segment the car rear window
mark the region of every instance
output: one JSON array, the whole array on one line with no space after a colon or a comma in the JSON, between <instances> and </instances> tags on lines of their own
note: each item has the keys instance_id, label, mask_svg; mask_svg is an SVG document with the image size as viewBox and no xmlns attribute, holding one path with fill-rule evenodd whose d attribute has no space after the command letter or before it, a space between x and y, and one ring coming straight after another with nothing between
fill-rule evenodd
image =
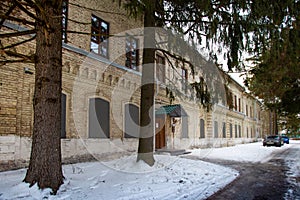
<instances>
[{"instance_id":1,"label":"car rear window","mask_svg":"<svg viewBox=\"0 0 300 200\"><path fill-rule=\"evenodd\" d=\"M279 137L277 136L269 136L266 138L271 139L277 139Z\"/></svg>"}]
</instances>

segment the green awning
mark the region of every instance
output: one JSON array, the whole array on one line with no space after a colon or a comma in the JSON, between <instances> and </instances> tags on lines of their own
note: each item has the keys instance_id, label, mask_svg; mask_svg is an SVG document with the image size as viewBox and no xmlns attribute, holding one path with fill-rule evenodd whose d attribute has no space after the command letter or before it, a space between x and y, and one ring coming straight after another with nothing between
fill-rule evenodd
<instances>
[{"instance_id":1,"label":"green awning","mask_svg":"<svg viewBox=\"0 0 300 200\"><path fill-rule=\"evenodd\" d=\"M169 115L171 117L177 117L188 116L186 112L182 107L180 104L175 104L177 105L169 105L163 106L156 110L155 115Z\"/></svg>"}]
</instances>

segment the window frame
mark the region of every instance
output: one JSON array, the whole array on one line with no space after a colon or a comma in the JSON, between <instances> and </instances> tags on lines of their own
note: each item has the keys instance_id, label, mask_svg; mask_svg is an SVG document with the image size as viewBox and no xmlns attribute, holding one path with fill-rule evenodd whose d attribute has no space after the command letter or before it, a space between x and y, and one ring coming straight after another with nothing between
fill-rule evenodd
<instances>
[{"instance_id":1,"label":"window frame","mask_svg":"<svg viewBox=\"0 0 300 200\"><path fill-rule=\"evenodd\" d=\"M238 96L234 95L234 110L237 111L238 110L237 105L237 97Z\"/></svg>"},{"instance_id":2,"label":"window frame","mask_svg":"<svg viewBox=\"0 0 300 200\"><path fill-rule=\"evenodd\" d=\"M62 139L66 139L67 137L67 103L68 99L66 98L68 98L66 94L62 92L61 95L61 131L60 138Z\"/></svg>"},{"instance_id":3,"label":"window frame","mask_svg":"<svg viewBox=\"0 0 300 200\"><path fill-rule=\"evenodd\" d=\"M139 71L138 67L139 65L139 39L131 35L127 34L126 33L125 50L125 54L126 58L125 63L125 67L132 69L136 71ZM135 59L132 57L134 51L135 53ZM134 48L133 42L135 42L136 48ZM133 61L135 60L135 65L133 65ZM130 51L127 51L127 49L130 49ZM128 47L128 43L130 44ZM129 43L128 41L129 39Z\"/></svg>"},{"instance_id":4,"label":"window frame","mask_svg":"<svg viewBox=\"0 0 300 200\"><path fill-rule=\"evenodd\" d=\"M156 80L162 83L165 83L166 77L166 68L165 70L166 62L166 58L164 56L157 54L156 55L156 60L155 58L156 63L154 64L156 64L155 69ZM161 77L164 80L160 80ZM159 73L162 72L162 75Z\"/></svg>"},{"instance_id":5,"label":"window frame","mask_svg":"<svg viewBox=\"0 0 300 200\"><path fill-rule=\"evenodd\" d=\"M187 87L188 77L188 70L186 68L182 67L181 70L182 85L182 89L185 93L187 91Z\"/></svg>"},{"instance_id":6,"label":"window frame","mask_svg":"<svg viewBox=\"0 0 300 200\"><path fill-rule=\"evenodd\" d=\"M65 43L67 43L67 34L68 18L68 12L69 0L63 0L62 3L62 41Z\"/></svg>"},{"instance_id":7,"label":"window frame","mask_svg":"<svg viewBox=\"0 0 300 200\"><path fill-rule=\"evenodd\" d=\"M93 14L91 16L91 36L90 47L90 51L98 55L108 59L109 57L109 39L108 41L109 35L109 30L110 26L108 22L97 16ZM99 27L97 27L93 26L93 18L95 18L98 22L99 23ZM106 32L103 33L102 28L101 30L102 24L102 23L106 24L107 27ZM92 48L92 43L96 44L97 46L97 51L99 52L95 52ZM105 46L106 50L106 54L102 53L101 48L103 46ZM93 35L93 33L95 30L96 34L100 34L98 36L96 35L94 40ZM104 38L101 42L101 37L105 37Z\"/></svg>"}]
</instances>

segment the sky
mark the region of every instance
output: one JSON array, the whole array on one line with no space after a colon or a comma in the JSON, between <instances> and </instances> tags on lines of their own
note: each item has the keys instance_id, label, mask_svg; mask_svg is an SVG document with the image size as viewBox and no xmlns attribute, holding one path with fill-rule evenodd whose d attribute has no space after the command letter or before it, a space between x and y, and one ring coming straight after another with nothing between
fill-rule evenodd
<instances>
[{"instance_id":1,"label":"sky","mask_svg":"<svg viewBox=\"0 0 300 200\"><path fill-rule=\"evenodd\" d=\"M292 141L291 139L290 144L286 144L282 147L263 147L261 142L237 145L232 147L201 149L191 149L189 155L197 156L200 160L192 160L185 157L187 156L171 156L168 154L155 155L156 164L151 168L142 161L136 162L136 155L127 156L122 158L103 162L99 161L67 165L63 165L63 170L65 178L64 183L61 187L56 196L50 195L50 189L39 190L36 185L30 188L28 184L21 182L25 176L26 169L13 170L0 173L0 200L23 199L38 199L63 200L65 199L80 200L84 199L89 200L105 200L109 199L114 200L174 200L184 199L188 200L201 199L205 199L231 182L239 176L239 172L233 169L226 167L201 161L202 158L209 158L230 160L234 160L242 162L267 162L271 157L272 153L284 151L288 148L300 148L300 141ZM300 177L300 160L291 166L292 171L286 172L291 176Z\"/></svg>"}]
</instances>

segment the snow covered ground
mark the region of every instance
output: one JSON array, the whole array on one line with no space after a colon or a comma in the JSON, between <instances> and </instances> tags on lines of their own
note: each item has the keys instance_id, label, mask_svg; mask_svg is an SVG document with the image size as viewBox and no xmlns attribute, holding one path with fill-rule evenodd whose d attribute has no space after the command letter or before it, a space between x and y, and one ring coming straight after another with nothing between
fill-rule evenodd
<instances>
[{"instance_id":1,"label":"snow covered ground","mask_svg":"<svg viewBox=\"0 0 300 200\"><path fill-rule=\"evenodd\" d=\"M220 148L201 149L197 149L191 150L192 154L192 155L197 156L200 158L205 158L220 159L237 161L242 162L266 162L272 158L270 155L274 152L278 152L283 151L292 146L292 144L300 143L300 141L293 141L291 140L289 145L286 144L279 148L280 147L269 146L271 147L264 147L261 142L245 144L242 144L230 147Z\"/></svg>"},{"instance_id":2,"label":"snow covered ground","mask_svg":"<svg viewBox=\"0 0 300 200\"><path fill-rule=\"evenodd\" d=\"M136 155L131 156L107 162L100 162L83 163L63 166L64 175L66 178L56 196L50 196L50 189L42 190L38 190L36 185L29 189L28 184L22 183L27 169L16 170L0 173L0 199L51 199L55 200L70 199L79 200L84 199L88 200L93 199L97 200L101 199L105 200L109 199L114 200L146 200L155 199L162 200L185 199L189 200L200 199L204 199L217 191L232 181L238 176L238 172L232 169L198 160L192 160L181 157L177 157L166 155L155 155L156 162L154 166L150 167L142 162L135 163ZM252 162L266 162L274 151L282 151L294 144L286 145L280 148L274 147L263 147L261 142L248 144L238 145L233 147L204 149L197 149L191 150L194 156L222 159L234 160Z\"/></svg>"}]
</instances>

